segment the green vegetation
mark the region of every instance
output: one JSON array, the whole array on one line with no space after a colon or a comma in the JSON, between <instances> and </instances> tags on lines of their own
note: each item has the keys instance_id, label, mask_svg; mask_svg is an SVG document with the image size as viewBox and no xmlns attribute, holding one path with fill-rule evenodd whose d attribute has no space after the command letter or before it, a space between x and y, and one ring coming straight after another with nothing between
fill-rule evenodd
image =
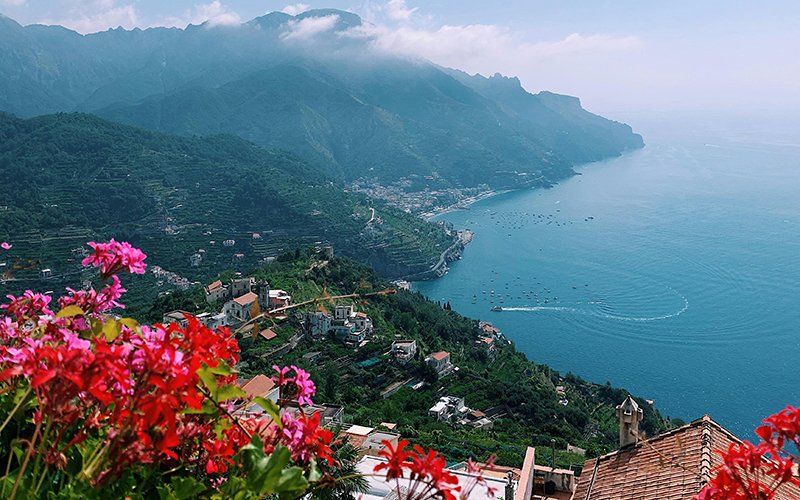
<instances>
[{"instance_id":1,"label":"green vegetation","mask_svg":"<svg viewBox=\"0 0 800 500\"><path fill-rule=\"evenodd\" d=\"M11 252L5 252L7 278L17 279L3 286L13 289L31 287L42 269L50 268L54 277L41 286L56 289L65 283L79 283L81 252L88 240L115 237L147 249L148 261L192 281L203 280L229 268L245 271L257 267L265 257L276 256L295 247L318 243L332 244L337 251L369 262L387 275L399 276L427 270L454 240L442 226L431 224L387 206L368 202L361 195L349 194L298 159L284 152L268 151L232 136L177 138L111 123L87 114L59 114L24 120L0 113L0 239L15 244ZM170 290L169 277L148 275L141 280L133 280L132 287L145 286L153 299L153 289ZM190 266L190 256L198 252L202 257L198 266ZM369 223L373 206L379 219ZM235 240L233 246L224 246L224 240Z\"/></svg>"},{"instance_id":2,"label":"green vegetation","mask_svg":"<svg viewBox=\"0 0 800 500\"><path fill-rule=\"evenodd\" d=\"M548 462L551 439L555 439L558 464L582 464L583 458L565 452L567 443L587 449L591 456L617 448L618 425L614 409L628 394L622 389L587 382L571 374L560 374L546 366L531 362L510 343L501 339L496 340L496 353L491 356L475 342L480 336L479 322L464 317L416 293L401 291L393 295L360 301L356 305L373 319L376 337L358 350L347 348L335 340L312 340L306 335L292 352L276 356L268 355L301 329L298 316L277 323L278 340L266 341L245 336L240 342L244 354L239 368L245 376L269 372L273 364L296 364L310 371L318 386L317 402L345 405L348 422L376 426L382 422L398 423L398 432L418 443L438 449L452 461L470 457L482 459L496 451L500 464L521 465L526 445L538 446L537 457ZM320 264L309 250L298 257L258 271L257 275L294 294L296 302L319 297L324 283L331 294L375 291L387 285L373 270L345 258L335 258ZM503 415L489 431L439 422L428 415L428 409L443 395L463 396L468 407L488 414ZM397 365L388 354L391 342L399 338L416 340L421 355L405 365ZM424 355L446 349L459 370L438 380L434 371L424 363ZM645 413L642 430L651 435L670 426L650 404L637 398ZM394 383L425 381L425 387L414 390L407 384L394 394L384 398L381 393ZM181 307L189 310L195 303L191 292L186 292ZM324 301L318 304L332 311L334 304ZM557 395L556 386L564 386L564 396ZM558 402L562 398L569 400L566 406Z\"/></svg>"}]
</instances>

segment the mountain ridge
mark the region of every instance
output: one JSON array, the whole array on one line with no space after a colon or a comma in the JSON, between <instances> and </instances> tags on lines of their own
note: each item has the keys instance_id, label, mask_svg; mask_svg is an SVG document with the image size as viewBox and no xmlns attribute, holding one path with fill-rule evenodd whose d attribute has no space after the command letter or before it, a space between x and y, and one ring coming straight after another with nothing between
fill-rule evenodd
<instances>
[{"instance_id":1,"label":"mountain ridge","mask_svg":"<svg viewBox=\"0 0 800 500\"><path fill-rule=\"evenodd\" d=\"M630 127L586 112L576 99L547 92L529 93L514 79L474 77L421 60L411 60L375 50L359 16L339 10L320 9L293 16L274 12L235 26L190 25L185 29L112 30L83 36L60 27L31 26L14 28L25 36L3 36L13 29L0 27L0 46L8 55L0 64L0 108L24 117L62 111L88 111L112 120L167 133L190 135L222 132L239 135L264 147L286 149L317 166L324 174L344 183L373 177L386 184L409 178L417 190L488 185L492 188L510 188L549 184L574 174L572 165L603 159L644 145ZM302 31L308 20L315 21L312 31Z\"/></svg>"}]
</instances>

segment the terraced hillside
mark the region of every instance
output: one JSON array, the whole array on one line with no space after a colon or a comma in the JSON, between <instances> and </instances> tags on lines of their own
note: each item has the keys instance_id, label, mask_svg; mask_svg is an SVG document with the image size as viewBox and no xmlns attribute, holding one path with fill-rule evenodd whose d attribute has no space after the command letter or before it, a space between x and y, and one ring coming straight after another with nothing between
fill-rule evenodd
<instances>
[{"instance_id":1,"label":"terraced hillside","mask_svg":"<svg viewBox=\"0 0 800 500\"><path fill-rule=\"evenodd\" d=\"M50 273L49 279L56 282L80 272L79 263L86 240L114 237L134 242L150 255L149 262L190 281L202 280L225 269L249 270L275 256L301 246L331 244L337 251L370 263L388 276L401 276L427 270L454 240L447 230L386 206L373 204L359 195L350 194L287 153L268 151L231 136L179 138L114 124L86 114L57 114L26 120L0 114L0 239L15 245L0 257L5 289L22 287ZM159 281L183 281L170 274Z\"/></svg>"}]
</instances>

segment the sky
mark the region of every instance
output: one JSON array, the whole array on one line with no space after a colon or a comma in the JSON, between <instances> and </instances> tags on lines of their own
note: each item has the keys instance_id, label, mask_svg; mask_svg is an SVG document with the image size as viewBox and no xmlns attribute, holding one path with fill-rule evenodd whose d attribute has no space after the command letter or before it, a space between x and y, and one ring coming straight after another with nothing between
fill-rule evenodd
<instances>
[{"instance_id":1,"label":"sky","mask_svg":"<svg viewBox=\"0 0 800 500\"><path fill-rule=\"evenodd\" d=\"M307 0L301 3L267 0L0 0L0 12L25 25L35 23L60 24L85 34L115 27L185 26L189 23L236 24L275 10L295 14L311 8L335 8L355 12L370 23L375 45L380 49L400 55L425 58L442 65L486 75L498 73L518 77L528 91L548 90L580 97L585 108L595 112L621 114L652 111L765 111L773 113L800 113L800 2L793 0L758 2L738 0L667 1L625 0L504 0L499 2L455 0Z\"/></svg>"}]
</instances>

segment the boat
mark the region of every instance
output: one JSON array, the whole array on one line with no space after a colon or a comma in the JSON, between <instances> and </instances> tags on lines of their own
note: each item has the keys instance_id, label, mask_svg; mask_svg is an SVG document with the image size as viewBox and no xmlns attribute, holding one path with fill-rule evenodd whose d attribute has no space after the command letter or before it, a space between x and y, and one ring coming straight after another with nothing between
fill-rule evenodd
<instances>
[{"instance_id":1,"label":"boat","mask_svg":"<svg viewBox=\"0 0 800 500\"><path fill-rule=\"evenodd\" d=\"M500 306L495 306L490 309L492 311L498 312L502 312L503 310L504 309Z\"/></svg>"}]
</instances>

